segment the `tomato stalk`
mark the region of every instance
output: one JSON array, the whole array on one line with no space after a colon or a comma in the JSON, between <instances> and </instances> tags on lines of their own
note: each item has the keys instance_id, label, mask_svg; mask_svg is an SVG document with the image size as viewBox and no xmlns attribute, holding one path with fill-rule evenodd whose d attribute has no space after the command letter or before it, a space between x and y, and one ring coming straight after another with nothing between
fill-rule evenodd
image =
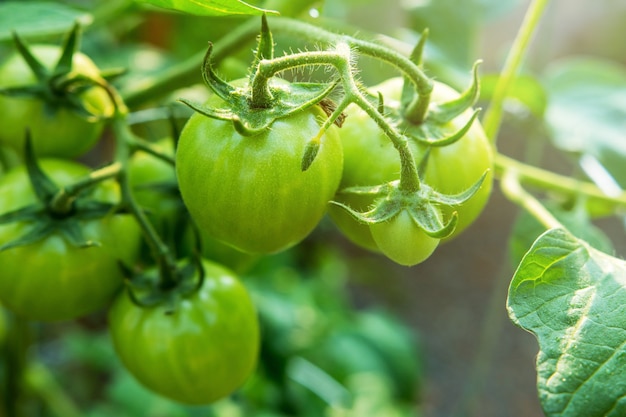
<instances>
[{"instance_id":1,"label":"tomato stalk","mask_svg":"<svg viewBox=\"0 0 626 417\"><path fill-rule=\"evenodd\" d=\"M158 264L160 272L160 286L163 288L171 288L176 286L177 282L177 270L176 261L168 246L163 241L152 224L147 217L145 213L137 203L133 195L132 190L127 173L128 160L130 156L129 142L133 140L133 134L130 129L126 119L126 115L118 114L113 121L113 129L116 139L116 161L121 164L123 168L118 172L118 180L120 184L122 195L122 202L127 205L130 211L136 219L142 230L149 247Z\"/></svg>"},{"instance_id":2,"label":"tomato stalk","mask_svg":"<svg viewBox=\"0 0 626 417\"><path fill-rule=\"evenodd\" d=\"M411 111L411 121L416 124L422 123L426 118L434 83L424 73L421 68L404 55L388 47L372 42L341 34L337 34L307 23L287 18L272 18L272 28L281 32L295 35L303 39L318 43L323 42L332 43L344 42L356 49L359 53L385 62L395 67L406 75L406 76L416 87L418 95L418 100Z\"/></svg>"},{"instance_id":3,"label":"tomato stalk","mask_svg":"<svg viewBox=\"0 0 626 417\"><path fill-rule=\"evenodd\" d=\"M416 164L408 144L407 138L391 125L378 108L368 101L359 88L354 76L355 71L352 65L352 55L350 45L345 42L338 42L333 50L313 52L305 52L267 60L263 60L258 63L252 82L266 83L269 78L282 71L304 66L321 65L332 66L340 73L345 93L341 107L345 107L352 102L362 108L378 125L389 138L399 153L401 162L400 189L409 192L414 192L420 189L420 182ZM329 124L335 121L330 117Z\"/></svg>"}]
</instances>

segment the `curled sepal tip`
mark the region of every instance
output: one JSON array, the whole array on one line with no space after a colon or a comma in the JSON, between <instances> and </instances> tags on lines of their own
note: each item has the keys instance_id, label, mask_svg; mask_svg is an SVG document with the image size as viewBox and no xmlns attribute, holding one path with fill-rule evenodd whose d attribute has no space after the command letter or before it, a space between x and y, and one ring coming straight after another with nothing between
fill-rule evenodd
<instances>
[{"instance_id":1,"label":"curled sepal tip","mask_svg":"<svg viewBox=\"0 0 626 417\"><path fill-rule=\"evenodd\" d=\"M412 136L412 140L413 139L418 142L427 146L437 147L441 147L450 145L456 142L462 138L467 135L478 115L482 109L478 108L479 109L475 109L472 115L464 125L457 131L447 136L439 138L435 138L423 137L418 135Z\"/></svg>"},{"instance_id":2,"label":"curled sepal tip","mask_svg":"<svg viewBox=\"0 0 626 417\"><path fill-rule=\"evenodd\" d=\"M430 203L428 203L416 209L410 206L409 211L412 218L427 235L433 238L440 239L446 238L453 233L458 222L458 213L454 211L446 223L443 222L438 207Z\"/></svg>"},{"instance_id":3,"label":"curled sepal tip","mask_svg":"<svg viewBox=\"0 0 626 417\"><path fill-rule=\"evenodd\" d=\"M457 194L450 195L437 192L433 189L430 189L430 193L432 194L432 198L441 204L449 206L455 206L460 205L464 203L474 196L480 189L489 172L488 168L482 175L472 186L465 190Z\"/></svg>"},{"instance_id":4,"label":"curled sepal tip","mask_svg":"<svg viewBox=\"0 0 626 417\"><path fill-rule=\"evenodd\" d=\"M217 76L213 68L211 57L213 48L213 44L209 42L206 54L205 54L202 66L202 77L207 86L209 86L213 92L226 101L234 91L235 88Z\"/></svg>"},{"instance_id":5,"label":"curled sepal tip","mask_svg":"<svg viewBox=\"0 0 626 417\"><path fill-rule=\"evenodd\" d=\"M446 123L452 120L474 105L479 97L480 89L480 81L478 73L478 68L483 61L479 60L474 63L472 70L472 80L470 85L458 98L444 103L438 104L431 110L429 117L433 120L442 123Z\"/></svg>"}]
</instances>

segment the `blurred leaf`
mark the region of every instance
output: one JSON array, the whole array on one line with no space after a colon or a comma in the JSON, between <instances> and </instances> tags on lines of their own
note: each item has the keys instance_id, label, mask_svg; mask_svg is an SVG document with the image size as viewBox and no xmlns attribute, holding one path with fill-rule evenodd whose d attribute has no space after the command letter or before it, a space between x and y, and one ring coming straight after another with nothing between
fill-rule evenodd
<instances>
[{"instance_id":1,"label":"blurred leaf","mask_svg":"<svg viewBox=\"0 0 626 417\"><path fill-rule=\"evenodd\" d=\"M547 121L553 132L553 140L556 146L564 150L581 154L589 154L597 158L612 175L622 188L626 187L626 69L616 63L581 57L569 59L556 64L546 73L545 80L549 96L549 103L547 113Z\"/></svg>"},{"instance_id":2,"label":"blurred leaf","mask_svg":"<svg viewBox=\"0 0 626 417\"><path fill-rule=\"evenodd\" d=\"M512 9L520 1L514 0L407 0L402 3L409 13L409 26L419 34L425 29L429 28L429 38L426 47L426 56L429 69L434 71L443 81L458 87L464 86L469 78L469 70L476 59L477 37L485 21L500 15Z\"/></svg>"},{"instance_id":3,"label":"blurred leaf","mask_svg":"<svg viewBox=\"0 0 626 417\"><path fill-rule=\"evenodd\" d=\"M626 335L626 263L599 251L561 229L552 229L540 236L523 259L510 285L507 306L511 321L537 336L540 351L537 358L538 388L540 401L547 417L620 417L626 415Z\"/></svg>"},{"instance_id":4,"label":"blurred leaf","mask_svg":"<svg viewBox=\"0 0 626 417\"><path fill-rule=\"evenodd\" d=\"M606 253L614 253L614 248L612 242L603 231L591 223L589 216L583 206L579 205L570 210L568 210L560 206L554 201L543 203L555 217L571 232L579 238L585 241L594 248ZM538 236L545 232L545 227L540 224L535 218L526 211L522 211L515 221L512 232L509 239L509 254L514 266L518 264Z\"/></svg>"},{"instance_id":5,"label":"blurred leaf","mask_svg":"<svg viewBox=\"0 0 626 417\"><path fill-rule=\"evenodd\" d=\"M518 77L513 81L507 98L516 101L527 109L538 118L543 118L545 112L547 107L547 94L544 88L537 79L529 75L523 75ZM481 77L480 101L488 101L492 98L498 81L500 77L496 74L491 74Z\"/></svg>"},{"instance_id":6,"label":"blurred leaf","mask_svg":"<svg viewBox=\"0 0 626 417\"><path fill-rule=\"evenodd\" d=\"M258 8L240 0L135 0L140 3L147 3L159 7L174 10L185 13L202 16L218 16L241 15L259 15L263 13L277 13L273 11Z\"/></svg>"},{"instance_id":7,"label":"blurred leaf","mask_svg":"<svg viewBox=\"0 0 626 417\"><path fill-rule=\"evenodd\" d=\"M16 32L25 38L40 37L65 34L70 30L76 21L80 22L83 26L92 23L92 16L88 13L70 7L62 4L49 2L28 2L11 1L0 3L0 41L12 40L12 32Z\"/></svg>"}]
</instances>

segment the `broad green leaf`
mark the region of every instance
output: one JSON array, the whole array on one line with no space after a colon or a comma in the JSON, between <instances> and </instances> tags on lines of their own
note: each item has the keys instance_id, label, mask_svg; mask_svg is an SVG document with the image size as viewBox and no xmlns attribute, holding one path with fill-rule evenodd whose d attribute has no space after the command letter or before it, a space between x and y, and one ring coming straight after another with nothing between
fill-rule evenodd
<instances>
[{"instance_id":1,"label":"broad green leaf","mask_svg":"<svg viewBox=\"0 0 626 417\"><path fill-rule=\"evenodd\" d=\"M10 1L5 3L0 2L0 41L7 41L12 39L12 32L16 32L25 38L37 38L68 33L76 21L86 26L92 22L92 17L89 13L66 6L62 4L49 2L30 2Z\"/></svg>"},{"instance_id":2,"label":"broad green leaf","mask_svg":"<svg viewBox=\"0 0 626 417\"><path fill-rule=\"evenodd\" d=\"M259 15L265 13L276 13L276 12L259 8L240 0L135 0L140 3L147 3L157 7L164 8L195 15L206 16L250 15Z\"/></svg>"},{"instance_id":3,"label":"broad green leaf","mask_svg":"<svg viewBox=\"0 0 626 417\"><path fill-rule=\"evenodd\" d=\"M547 107L547 95L544 88L537 79L529 75L523 75L514 79L507 98L516 101L527 109L535 116L542 119ZM488 102L493 96L499 76L495 74L491 74L481 77L480 101Z\"/></svg>"},{"instance_id":4,"label":"broad green leaf","mask_svg":"<svg viewBox=\"0 0 626 417\"><path fill-rule=\"evenodd\" d=\"M549 96L549 104L547 114L547 121L552 131L554 144L561 149L575 153L593 155L609 171L622 188L626 188L626 123L626 68L616 63L589 58L574 58L556 64L546 73L545 80Z\"/></svg>"},{"instance_id":5,"label":"broad green leaf","mask_svg":"<svg viewBox=\"0 0 626 417\"><path fill-rule=\"evenodd\" d=\"M605 253L612 253L614 250L612 242L604 232L593 224L585 208L582 204L574 207L570 210L564 208L552 201L547 201L544 205L557 219L562 224L571 232L588 243L593 247ZM521 261L528 248L530 248L536 238L545 231L545 227L540 224L535 218L526 211L522 211L516 220L509 241L509 251L511 260L515 266Z\"/></svg>"},{"instance_id":6,"label":"broad green leaf","mask_svg":"<svg viewBox=\"0 0 626 417\"><path fill-rule=\"evenodd\" d=\"M599 251L561 229L552 229L540 236L523 259L514 276L509 289L507 306L511 321L537 336L540 350L537 359L538 389L540 401L547 417L623 417L626 412L626 262Z\"/></svg>"}]
</instances>

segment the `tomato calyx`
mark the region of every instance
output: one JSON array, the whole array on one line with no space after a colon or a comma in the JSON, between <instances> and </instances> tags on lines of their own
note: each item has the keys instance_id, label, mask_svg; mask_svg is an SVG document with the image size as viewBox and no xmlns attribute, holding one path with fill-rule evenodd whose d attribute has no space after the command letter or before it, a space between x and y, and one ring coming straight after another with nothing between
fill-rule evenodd
<instances>
[{"instance_id":1,"label":"tomato calyx","mask_svg":"<svg viewBox=\"0 0 626 417\"><path fill-rule=\"evenodd\" d=\"M401 187L399 180L376 186L349 187L339 191L340 194L366 195L375 198L372 208L365 212L359 212L340 202L331 201L331 203L344 209L357 220L362 223L371 225L389 221L403 212L407 212L416 225L430 237L442 239L452 234L458 221L458 214L454 211L445 224L440 217L440 206L454 207L462 204L471 198L480 188L487 174L486 172L475 184L458 194L449 195L438 192L433 188L422 182L418 190L406 190Z\"/></svg>"},{"instance_id":2,"label":"tomato calyx","mask_svg":"<svg viewBox=\"0 0 626 417\"><path fill-rule=\"evenodd\" d=\"M76 187L68 186L58 188L43 171L35 158L30 137L28 133L25 142L25 164L37 202L0 215L0 224L7 224L17 222L32 223L31 227L21 236L0 246L0 251L31 244L42 240L54 233L60 233L73 246L83 248L94 246L100 246L100 242L86 239L82 231L81 222L100 218L124 211L120 205L93 200L83 194L99 182L117 175L119 167L115 166L105 170L104 175L97 177L89 177L75 183Z\"/></svg>"},{"instance_id":3,"label":"tomato calyx","mask_svg":"<svg viewBox=\"0 0 626 417\"><path fill-rule=\"evenodd\" d=\"M80 97L83 93L92 88L104 88L112 97L112 103L116 102L111 93L109 84L103 76L97 77L89 76L73 71L73 56L77 52L80 35L80 26L77 22L69 33L62 47L61 55L53 69L48 69L31 51L29 47L17 33L13 33L13 40L17 50L37 79L36 84L0 88L0 94L8 96L37 98L45 103L45 110L52 115L58 109L62 108L70 110L84 119L93 122L104 120L113 114L94 114ZM114 70L108 74L113 77L119 74L119 70Z\"/></svg>"},{"instance_id":4,"label":"tomato calyx","mask_svg":"<svg viewBox=\"0 0 626 417\"><path fill-rule=\"evenodd\" d=\"M232 122L237 132L243 136L253 136L266 131L275 120L286 117L296 112L301 111L320 102L330 94L336 86L338 82L326 83L289 83L285 81L273 78L269 80L268 87L272 95L272 106L265 108L256 108L251 104L252 87L248 85L236 87L219 78L213 70L210 57L213 45L209 45L203 66L203 77L205 82L217 96L226 102L225 106L218 108L214 108L186 99L179 100L196 111L208 117Z\"/></svg>"},{"instance_id":5,"label":"tomato calyx","mask_svg":"<svg viewBox=\"0 0 626 417\"><path fill-rule=\"evenodd\" d=\"M137 273L120 262L120 267L125 277L126 288L131 301L140 308L151 308L163 304L167 305L166 314L173 314L181 300L190 297L198 291L204 283L205 273L200 255L196 251L190 258L179 261L171 265L161 262L157 262L158 266Z\"/></svg>"}]
</instances>

